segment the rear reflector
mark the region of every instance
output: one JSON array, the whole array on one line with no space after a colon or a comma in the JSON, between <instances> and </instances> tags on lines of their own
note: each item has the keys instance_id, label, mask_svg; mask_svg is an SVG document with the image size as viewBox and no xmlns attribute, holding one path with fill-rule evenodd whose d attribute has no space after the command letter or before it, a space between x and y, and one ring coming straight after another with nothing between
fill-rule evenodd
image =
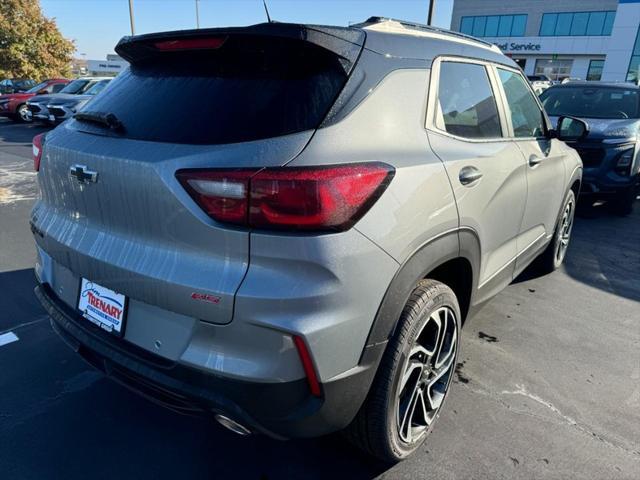
<instances>
[{"instance_id":1,"label":"rear reflector","mask_svg":"<svg viewBox=\"0 0 640 480\"><path fill-rule=\"evenodd\" d=\"M309 386L311 394L318 397L321 396L321 391L320 384L318 380L311 356L305 342L301 337L294 335L293 340L298 352Z\"/></svg>"},{"instance_id":2,"label":"rear reflector","mask_svg":"<svg viewBox=\"0 0 640 480\"><path fill-rule=\"evenodd\" d=\"M205 49L215 49L220 48L224 43L227 37L210 37L206 38L180 39L155 42L154 45L158 50L165 51L190 50Z\"/></svg>"},{"instance_id":3,"label":"rear reflector","mask_svg":"<svg viewBox=\"0 0 640 480\"><path fill-rule=\"evenodd\" d=\"M36 172L39 171L42 154L43 147L44 133L42 133L35 136L32 141L33 159L34 165L34 169Z\"/></svg>"},{"instance_id":4,"label":"rear reflector","mask_svg":"<svg viewBox=\"0 0 640 480\"><path fill-rule=\"evenodd\" d=\"M191 196L205 212L217 221L267 230L326 231L342 231L348 229L364 215L386 189L394 174L394 169L388 165L375 162L324 167L270 168L259 170L183 170L176 173L177 178Z\"/></svg>"}]
</instances>

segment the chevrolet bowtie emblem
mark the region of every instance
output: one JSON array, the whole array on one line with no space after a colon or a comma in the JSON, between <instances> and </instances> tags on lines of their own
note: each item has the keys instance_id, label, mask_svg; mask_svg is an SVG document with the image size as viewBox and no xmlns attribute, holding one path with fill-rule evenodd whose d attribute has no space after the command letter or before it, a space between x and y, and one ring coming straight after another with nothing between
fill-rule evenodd
<instances>
[{"instance_id":1,"label":"chevrolet bowtie emblem","mask_svg":"<svg viewBox=\"0 0 640 480\"><path fill-rule=\"evenodd\" d=\"M86 166L82 165L75 164L70 167L70 176L76 178L80 184L89 183L96 183L98 176L98 172L93 171L89 170Z\"/></svg>"}]
</instances>

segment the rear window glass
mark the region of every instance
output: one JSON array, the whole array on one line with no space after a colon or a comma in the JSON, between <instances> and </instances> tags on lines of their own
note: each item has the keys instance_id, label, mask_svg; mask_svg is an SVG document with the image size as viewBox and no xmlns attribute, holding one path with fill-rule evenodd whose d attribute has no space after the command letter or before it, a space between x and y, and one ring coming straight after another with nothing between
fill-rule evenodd
<instances>
[{"instance_id":1,"label":"rear window glass","mask_svg":"<svg viewBox=\"0 0 640 480\"><path fill-rule=\"evenodd\" d=\"M106 91L92 100L88 111L114 114L124 126L122 137L151 141L193 144L225 144L269 138L316 128L325 116L346 80L346 75L337 57L325 50L305 42L276 39L234 39L230 37L219 50L206 50L167 52L133 64L113 80Z\"/></svg>"}]
</instances>

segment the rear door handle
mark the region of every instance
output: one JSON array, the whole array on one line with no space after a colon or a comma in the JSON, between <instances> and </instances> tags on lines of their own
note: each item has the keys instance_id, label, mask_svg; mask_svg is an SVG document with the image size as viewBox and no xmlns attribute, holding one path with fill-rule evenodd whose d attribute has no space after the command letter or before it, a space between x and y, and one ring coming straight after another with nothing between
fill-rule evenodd
<instances>
[{"instance_id":1,"label":"rear door handle","mask_svg":"<svg viewBox=\"0 0 640 480\"><path fill-rule=\"evenodd\" d=\"M459 176L459 180L461 184L466 186L470 186L480 180L483 176L482 172L475 167L471 166L466 166L460 170Z\"/></svg>"},{"instance_id":2,"label":"rear door handle","mask_svg":"<svg viewBox=\"0 0 640 480\"><path fill-rule=\"evenodd\" d=\"M530 167L534 167L541 163L543 159L533 154L529 157L529 165Z\"/></svg>"}]
</instances>

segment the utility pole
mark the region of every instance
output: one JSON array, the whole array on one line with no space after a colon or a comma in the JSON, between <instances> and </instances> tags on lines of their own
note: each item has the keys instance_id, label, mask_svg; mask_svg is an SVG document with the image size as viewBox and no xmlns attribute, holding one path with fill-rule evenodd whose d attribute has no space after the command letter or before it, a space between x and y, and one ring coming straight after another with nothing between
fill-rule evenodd
<instances>
[{"instance_id":1,"label":"utility pole","mask_svg":"<svg viewBox=\"0 0 640 480\"><path fill-rule=\"evenodd\" d=\"M133 12L133 0L129 0L129 10L130 18L131 34L134 35L135 35L134 15Z\"/></svg>"},{"instance_id":2,"label":"utility pole","mask_svg":"<svg viewBox=\"0 0 640 480\"><path fill-rule=\"evenodd\" d=\"M427 25L431 26L432 24L433 13L435 0L429 0L429 4L427 21Z\"/></svg>"},{"instance_id":3,"label":"utility pole","mask_svg":"<svg viewBox=\"0 0 640 480\"><path fill-rule=\"evenodd\" d=\"M199 0L195 0L196 19L196 26L198 30L200 28L199 15Z\"/></svg>"}]
</instances>

